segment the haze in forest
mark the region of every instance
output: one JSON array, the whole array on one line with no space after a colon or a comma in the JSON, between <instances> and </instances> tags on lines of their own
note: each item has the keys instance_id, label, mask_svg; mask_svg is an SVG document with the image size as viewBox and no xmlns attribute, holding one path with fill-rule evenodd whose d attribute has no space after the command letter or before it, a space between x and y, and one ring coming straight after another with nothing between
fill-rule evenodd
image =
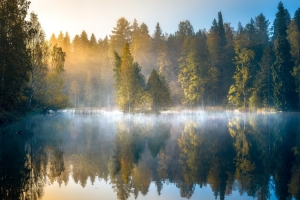
<instances>
[{"instance_id":1,"label":"haze in forest","mask_svg":"<svg viewBox=\"0 0 300 200\"><path fill-rule=\"evenodd\" d=\"M211 19L204 18L197 21L210 21L210 28L196 28L191 20L179 20L176 31L167 33L159 21L155 23L154 31L150 30L149 25L137 18L132 20L122 17L117 19L107 35L102 38L83 29L73 36L67 31L53 32L48 40L43 27L49 27L48 23L42 24L37 12L29 13L30 1L3 1L0 5L1 28L0 35L1 62L0 67L1 80L0 85L0 110L2 118L19 113L40 110L44 112L69 108L117 109L126 113L159 113L163 111L185 108L218 109L264 110L271 111L299 111L300 77L300 8L288 10L283 2L268 6L276 9L273 14L274 20L269 20L263 12L253 16L244 24L239 22L236 28L222 11L217 11ZM62 17L54 12L53 16ZM85 24L94 24L87 20ZM241 20L245 17L241 15Z\"/></svg>"},{"instance_id":2,"label":"haze in forest","mask_svg":"<svg viewBox=\"0 0 300 200\"><path fill-rule=\"evenodd\" d=\"M89 34L94 33L97 38L103 38L110 35L115 23L119 18L124 17L131 22L136 18L139 22L143 22L148 25L150 34L154 32L156 23L159 22L164 32L173 33L177 30L179 21L189 20L193 25L195 30L204 29L209 30L211 25L211 21L215 16L217 12L222 11L225 22L230 22L232 26L236 29L240 21L243 25L249 22L250 18L258 15L262 12L272 23L275 17L277 1L261 0L244 1L238 0L225 0L227 1L213 0L208 1L202 0L154 0L150 1L128 0L112 0L108 1L102 0L89 0L88 2L81 0L74 1L70 0L59 1L57 0L32 0L30 7L29 12L33 11L37 13L46 33L47 39L50 39L52 33L59 34L60 30L64 32L68 31L72 39L77 34L84 30ZM282 0L283 3L290 13L294 13L299 6L298 0Z\"/></svg>"}]
</instances>

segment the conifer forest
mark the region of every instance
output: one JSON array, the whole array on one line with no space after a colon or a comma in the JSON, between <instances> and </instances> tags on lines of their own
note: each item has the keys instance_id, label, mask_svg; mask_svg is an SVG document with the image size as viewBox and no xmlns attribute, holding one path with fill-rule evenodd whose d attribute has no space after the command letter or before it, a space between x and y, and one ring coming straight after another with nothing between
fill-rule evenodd
<instances>
[{"instance_id":1,"label":"conifer forest","mask_svg":"<svg viewBox=\"0 0 300 200\"><path fill-rule=\"evenodd\" d=\"M126 113L150 112L154 113L178 107L195 108L220 107L226 109L231 109L293 111L299 110L300 80L300 7L293 13L289 13L281 1L277 5L276 19L271 23L262 13L250 19L247 24L238 24L237 28L233 28L232 24L223 20L222 11L218 12L215 19L211 19L212 23L210 29L195 30L189 20L179 21L178 30L174 33L165 33L157 22L154 33L150 33L146 24L135 19L132 23L123 17L118 19L110 34L103 38L98 38L92 33L88 33L84 30L71 39L68 32L53 33L48 41L37 13L28 13L30 2L26 0L1 0L0 5L0 115L2 121L13 116L32 111L38 111L59 110L65 108L84 108L117 109Z\"/></svg>"},{"instance_id":2,"label":"conifer forest","mask_svg":"<svg viewBox=\"0 0 300 200\"><path fill-rule=\"evenodd\" d=\"M167 200L197 199L244 200L300 200L300 7L299 0L271 1L262 2L263 6L254 1L231 0L227 2L218 0L190 0L174 1L175 6L169 5L173 0L154 1L118 0L63 0L40 0L0 0L0 200L52 200L63 199L80 200L84 199L133 200L158 199ZM174 23L176 14L192 18L176 22L173 31L163 22ZM264 11L247 19L258 6ZM101 35L100 29L107 30L99 39L90 29ZM158 7L168 10L169 18L159 11ZM179 7L185 7L193 16L180 11ZM204 21L208 21L207 27L196 30ZM120 8L133 14L123 16ZM207 9L212 15L211 20L202 9ZM88 25L82 28L78 16ZM234 24L226 20L238 18ZM224 5L228 5L233 13L228 12ZM73 22L81 29L73 29ZM142 15L150 16L153 24L149 20ZM244 14L245 8L253 11ZM111 29L104 28L111 23ZM98 20L93 22L91 15Z\"/></svg>"}]
</instances>

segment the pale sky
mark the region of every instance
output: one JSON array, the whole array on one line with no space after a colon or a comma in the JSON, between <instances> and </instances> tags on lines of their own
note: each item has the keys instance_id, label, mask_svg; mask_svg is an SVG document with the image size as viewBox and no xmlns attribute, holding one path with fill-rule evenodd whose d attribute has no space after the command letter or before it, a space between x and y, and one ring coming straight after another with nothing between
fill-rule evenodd
<instances>
[{"instance_id":1,"label":"pale sky","mask_svg":"<svg viewBox=\"0 0 300 200\"><path fill-rule=\"evenodd\" d=\"M154 31L157 22L159 22L163 32L169 33L176 33L180 21L189 20L193 26L195 31L202 29L209 29L214 18L217 18L217 13L221 10L224 22L230 22L232 27L236 27L239 21L244 25L261 13L263 13L272 24L276 14L279 1L275 0L31 0L30 11L34 11L38 16L42 26L45 31L48 39L53 32L57 36L60 31L64 32L68 31L72 40L75 34L79 34L84 30L90 35L94 33L97 39L111 34L111 30L116 26L116 22L119 18L124 17L132 23L135 17L140 25L143 21L148 27L151 36ZM300 6L300 0L282 0L285 8L287 8L293 18L295 12Z\"/></svg>"}]
</instances>

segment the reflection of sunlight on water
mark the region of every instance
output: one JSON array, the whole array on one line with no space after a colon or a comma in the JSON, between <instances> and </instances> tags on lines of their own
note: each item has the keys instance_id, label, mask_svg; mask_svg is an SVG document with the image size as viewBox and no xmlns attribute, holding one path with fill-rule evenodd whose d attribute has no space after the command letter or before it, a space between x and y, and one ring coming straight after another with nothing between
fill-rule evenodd
<instances>
[{"instance_id":1,"label":"reflection of sunlight on water","mask_svg":"<svg viewBox=\"0 0 300 200\"><path fill-rule=\"evenodd\" d=\"M102 179L96 178L96 179L93 185L89 179L84 189L80 184L76 184L70 174L68 185L59 187L58 183L54 181L53 185L48 185L44 188L44 192L43 200L63 200L67 199L74 200L84 200L82 199L95 200L103 199L112 200L117 199L116 193L113 190L110 183ZM141 193L137 199L140 200L150 200L159 199L168 200L172 200L187 199L180 197L180 192L177 187L173 184L164 184L160 195L157 194L157 189L155 183L151 182L148 193L144 197ZM197 185L193 194L190 200L202 199L209 200L216 200L211 189L210 185L204 186L201 188ZM242 199L238 191L234 190L230 195L225 197L225 199L233 200L237 200ZM253 197L248 197L243 194L243 200L253 200ZM132 193L128 199L129 200L135 200L134 196ZM273 192L271 200L276 199Z\"/></svg>"}]
</instances>

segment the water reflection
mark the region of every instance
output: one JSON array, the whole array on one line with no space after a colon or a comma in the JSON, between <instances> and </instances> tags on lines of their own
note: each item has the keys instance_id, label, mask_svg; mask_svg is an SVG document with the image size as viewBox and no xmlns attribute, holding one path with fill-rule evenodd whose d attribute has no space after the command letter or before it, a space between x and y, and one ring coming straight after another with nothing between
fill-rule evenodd
<instances>
[{"instance_id":1,"label":"water reflection","mask_svg":"<svg viewBox=\"0 0 300 200\"><path fill-rule=\"evenodd\" d=\"M236 114L224 115L220 113L204 115L161 115L154 118L149 116L125 116L121 115L116 117L101 115L84 116L67 114L49 117L37 116L28 117L15 124L1 128L0 145L0 177L1 199L43 199L45 186L56 182L67 187L70 178L85 188L89 179L93 183L97 180L102 180L110 184L116 199L124 200L133 197L137 199L142 196L148 195L150 184L155 183L158 196L163 193L163 189L166 184L174 184L180 192L180 196L188 199L192 197L197 187L209 186L212 190L211 195L218 199L229 199L234 191L238 191L242 197L250 196L256 199L270 199L273 190L277 199L300 199L300 128L298 115L285 113L277 115L240 115ZM22 129L22 135L15 134Z\"/></svg>"}]
</instances>

